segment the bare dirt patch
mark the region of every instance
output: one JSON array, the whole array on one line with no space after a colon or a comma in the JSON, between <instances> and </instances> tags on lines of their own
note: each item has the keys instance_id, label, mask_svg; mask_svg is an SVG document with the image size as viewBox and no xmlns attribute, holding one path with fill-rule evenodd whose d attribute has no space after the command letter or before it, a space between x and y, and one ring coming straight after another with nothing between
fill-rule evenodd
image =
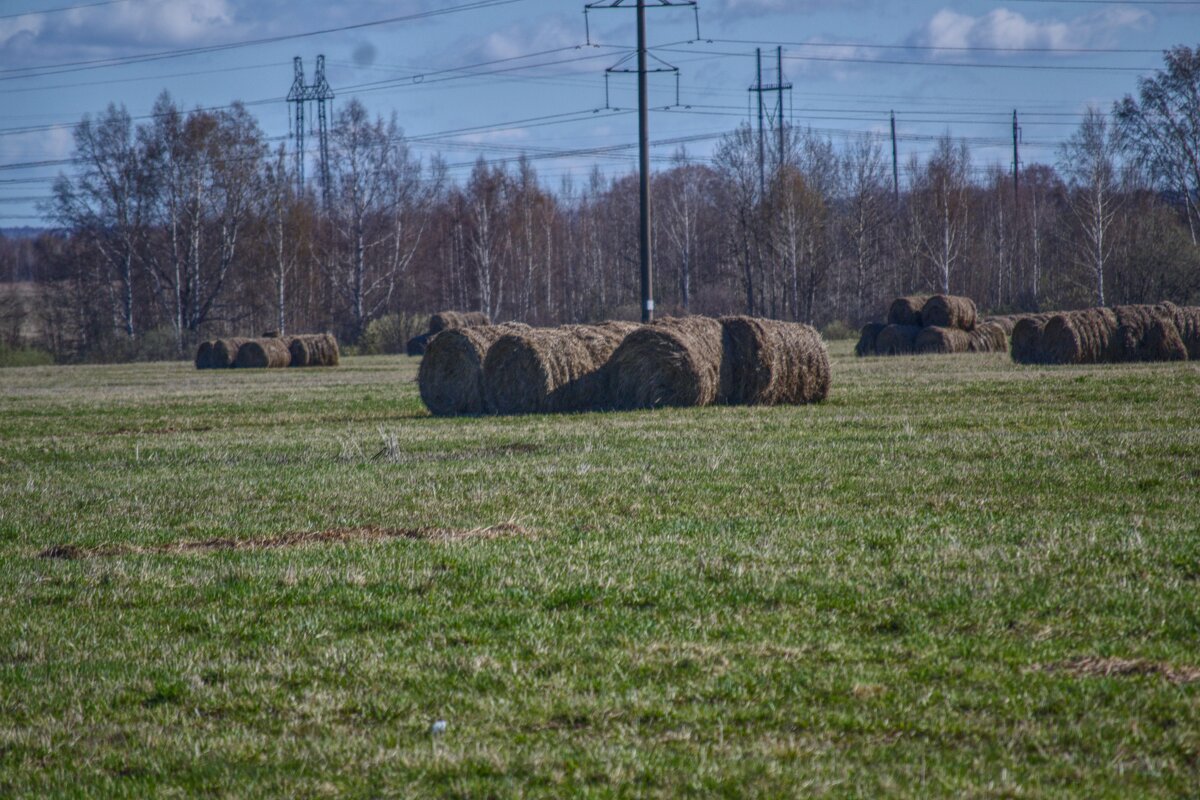
<instances>
[{"instance_id":1,"label":"bare dirt patch","mask_svg":"<svg viewBox=\"0 0 1200 800\"><path fill-rule=\"evenodd\" d=\"M410 528L356 527L319 531L291 532L277 536L241 539L225 538L178 542L156 546L116 545L85 547L66 544L55 545L40 552L39 558L69 560L152 554L181 554L274 549L334 544L345 544L400 539L448 543L534 535L532 531L514 523L503 523L493 526L471 529L432 527Z\"/></svg>"},{"instance_id":2,"label":"bare dirt patch","mask_svg":"<svg viewBox=\"0 0 1200 800\"><path fill-rule=\"evenodd\" d=\"M1173 665L1163 662L1155 662L1143 659L1104 658L1087 656L1044 665L1035 665L1032 669L1036 671L1065 673L1078 677L1108 677L1159 676L1171 683L1179 685L1200 681L1200 668Z\"/></svg>"}]
</instances>

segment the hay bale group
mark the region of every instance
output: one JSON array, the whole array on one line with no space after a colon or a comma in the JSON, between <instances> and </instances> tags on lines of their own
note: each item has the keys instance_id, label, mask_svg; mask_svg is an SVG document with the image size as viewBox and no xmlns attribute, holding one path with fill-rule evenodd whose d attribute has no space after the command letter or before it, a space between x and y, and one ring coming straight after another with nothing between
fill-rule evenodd
<instances>
[{"instance_id":1,"label":"hay bale group","mask_svg":"<svg viewBox=\"0 0 1200 800\"><path fill-rule=\"evenodd\" d=\"M874 355L889 356L893 355L1002 352L1008 350L1008 332L1002 324L993 320L980 320L975 303L968 297L938 294L934 295L914 295L898 298L889 307L886 323L872 322L863 327L855 352L860 357Z\"/></svg>"},{"instance_id":2,"label":"hay bale group","mask_svg":"<svg viewBox=\"0 0 1200 800\"><path fill-rule=\"evenodd\" d=\"M194 362L197 369L220 369L237 368L246 369L300 367L330 367L339 365L340 353L336 338L327 333L284 337L269 335L257 338L245 338L231 337L202 342L198 347Z\"/></svg>"},{"instance_id":3,"label":"hay bale group","mask_svg":"<svg viewBox=\"0 0 1200 800\"><path fill-rule=\"evenodd\" d=\"M423 402L434 415L553 413L598 410L739 404L767 405L816 403L826 399L832 381L828 354L819 332L807 325L746 317L691 317L669 318L647 325L619 322L538 329L516 323L444 330L431 339L419 370L418 381Z\"/></svg>"},{"instance_id":4,"label":"hay bale group","mask_svg":"<svg viewBox=\"0 0 1200 800\"><path fill-rule=\"evenodd\" d=\"M492 325L489 316L481 312L442 311L431 315L426 332L412 338L406 343L406 352L408 356L423 356L432 338L443 331L466 328L486 327Z\"/></svg>"},{"instance_id":5,"label":"hay bale group","mask_svg":"<svg viewBox=\"0 0 1200 800\"><path fill-rule=\"evenodd\" d=\"M1170 302L1154 305L1129 305L1027 316L1016 324L1013 331L1012 358L1016 363L1051 365L1193 360L1200 357L1200 307L1180 307Z\"/></svg>"}]
</instances>

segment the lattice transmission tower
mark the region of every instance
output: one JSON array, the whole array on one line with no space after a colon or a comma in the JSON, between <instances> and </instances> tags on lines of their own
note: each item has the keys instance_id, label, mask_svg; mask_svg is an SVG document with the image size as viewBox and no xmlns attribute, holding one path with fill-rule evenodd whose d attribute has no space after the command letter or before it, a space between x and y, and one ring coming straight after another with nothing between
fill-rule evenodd
<instances>
[{"instance_id":1,"label":"lattice transmission tower","mask_svg":"<svg viewBox=\"0 0 1200 800\"><path fill-rule=\"evenodd\" d=\"M302 192L305 186L305 132L306 104L315 104L317 108L319 149L319 167L324 200L328 201L329 179L328 121L334 93L325 76L325 55L318 55L313 84L306 84L302 60L300 56L294 57L294 79L286 101L295 105L293 135L295 151L297 183Z\"/></svg>"}]
</instances>

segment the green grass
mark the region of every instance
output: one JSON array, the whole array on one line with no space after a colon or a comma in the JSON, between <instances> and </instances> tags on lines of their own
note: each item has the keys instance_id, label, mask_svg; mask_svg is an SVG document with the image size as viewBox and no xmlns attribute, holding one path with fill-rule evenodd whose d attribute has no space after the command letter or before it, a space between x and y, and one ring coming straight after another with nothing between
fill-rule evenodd
<instances>
[{"instance_id":1,"label":"green grass","mask_svg":"<svg viewBox=\"0 0 1200 800\"><path fill-rule=\"evenodd\" d=\"M182 364L12 369L0 374L0 796L532 796L810 796L1193 797L1200 782L1200 685L1154 671L1200 668L1200 365L1188 364L1029 369L995 355L857 360L838 342L831 401L815 408L722 408L524 418L430 419L420 405L409 358L351 358L335 371L197 372ZM474 529L512 521L529 535L458 541L395 540L190 554L142 552L72 560L38 558L51 545L146 547L218 537L247 538L355 527ZM1143 660L1137 675L1072 668L1082 658ZM429 735L435 719L448 721L444 736Z\"/></svg>"}]
</instances>

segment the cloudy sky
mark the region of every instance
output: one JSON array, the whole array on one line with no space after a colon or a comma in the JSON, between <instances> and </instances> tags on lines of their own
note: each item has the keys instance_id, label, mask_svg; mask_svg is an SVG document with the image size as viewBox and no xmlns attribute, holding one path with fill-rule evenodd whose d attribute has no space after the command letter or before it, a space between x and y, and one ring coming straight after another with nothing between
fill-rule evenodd
<instances>
[{"instance_id":1,"label":"cloudy sky","mask_svg":"<svg viewBox=\"0 0 1200 800\"><path fill-rule=\"evenodd\" d=\"M491 161L531 154L545 183L557 187L566 176L583 180L594 163L611 172L634 168L636 125L633 75L613 74L606 94L604 70L633 54L634 10L597 10L584 19L582 0L133 0L1 0L0 5L0 89L5 109L0 126L0 228L41 224L35 199L49 194L51 180L72 154L71 125L115 102L142 116L165 88L186 108L246 101L269 137L287 139L293 56L301 56L310 75L318 54L325 55L336 108L353 96L384 117L394 113L421 156L441 154L458 176L481 154ZM901 160L930 151L932 139L947 132L969 140L978 169L1011 163L1012 111L1020 112L1023 163L1055 161L1055 146L1068 136L1089 104L1104 108L1136 87L1137 76L1160 66L1162 50L1175 44L1200 45L1200 3L1097 0L958 2L855 0L699 0L699 28L691 8L659 8L648 14L655 58L680 69L678 105L674 75L665 72L652 78L652 135L661 164L681 145L698 160L708 156L717 136L749 118L758 46L768 55L766 82L776 82L775 49L783 46L787 119L823 132L839 144L854 136L887 134L891 110L896 112Z\"/></svg>"}]
</instances>

